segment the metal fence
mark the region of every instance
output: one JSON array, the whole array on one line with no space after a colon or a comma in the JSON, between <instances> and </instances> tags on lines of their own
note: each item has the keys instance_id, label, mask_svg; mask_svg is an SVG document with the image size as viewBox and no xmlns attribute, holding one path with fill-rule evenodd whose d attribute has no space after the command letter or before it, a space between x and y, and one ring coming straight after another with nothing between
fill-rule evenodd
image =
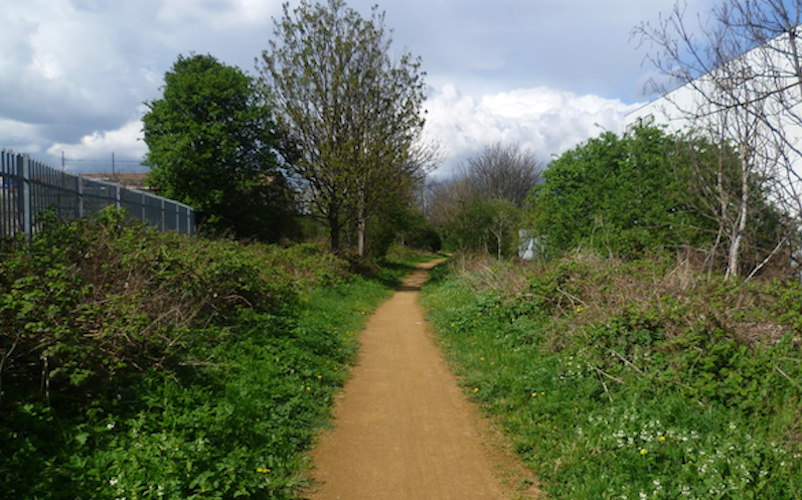
<instances>
[{"instance_id":1,"label":"metal fence","mask_svg":"<svg viewBox=\"0 0 802 500\"><path fill-rule=\"evenodd\" d=\"M129 217L141 220L162 230L171 230L190 235L195 233L195 214L192 208L184 204L148 193L123 187L117 184L71 175L32 159L27 155L1 150L0 155L0 237L9 237L18 234L33 234L40 228L39 213L52 208L58 217L66 219L81 218L110 205L125 209Z\"/></svg>"}]
</instances>

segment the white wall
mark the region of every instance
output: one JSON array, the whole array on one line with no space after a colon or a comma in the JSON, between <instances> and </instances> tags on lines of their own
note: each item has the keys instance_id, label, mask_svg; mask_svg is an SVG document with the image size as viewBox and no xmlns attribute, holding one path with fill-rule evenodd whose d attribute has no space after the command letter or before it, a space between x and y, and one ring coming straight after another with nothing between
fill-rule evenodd
<instances>
[{"instance_id":1,"label":"white wall","mask_svg":"<svg viewBox=\"0 0 802 500\"><path fill-rule=\"evenodd\" d=\"M786 187L785 199L794 202L797 217L802 217L802 150L802 88L797 83L796 76L789 60L775 52L767 50L753 49L732 62L729 68L748 73L757 86L767 88L789 87L780 98L774 97L765 100L764 111L772 127L764 126L758 137L771 138L777 137L771 131L771 127L782 132L790 147L786 147L786 157L766 160L767 168L773 172ZM644 105L625 116L628 128L638 124L649 125L665 125L669 131L679 133L688 132L695 128L700 131L706 128L720 127L722 108L709 103L701 93L713 89L715 78L721 80L727 71L720 72L717 77L714 71L678 88L655 100ZM777 45L788 44L787 37L780 37L771 43ZM730 140L735 140L737 134L733 127L728 127ZM774 154L778 149L774 148L767 148ZM786 165L790 165L792 172L788 172ZM738 116L730 122L737 122ZM770 71L760 69L770 67Z\"/></svg>"}]
</instances>

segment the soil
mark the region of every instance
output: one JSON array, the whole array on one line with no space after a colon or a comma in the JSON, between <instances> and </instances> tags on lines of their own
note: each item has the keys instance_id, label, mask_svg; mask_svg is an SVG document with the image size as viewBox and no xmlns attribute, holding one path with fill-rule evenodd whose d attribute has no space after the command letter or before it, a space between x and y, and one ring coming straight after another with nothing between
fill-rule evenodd
<instances>
[{"instance_id":1,"label":"soil","mask_svg":"<svg viewBox=\"0 0 802 500\"><path fill-rule=\"evenodd\" d=\"M419 289L426 279L430 269L440 261L419 265L395 295L377 309L360 336L361 346L357 366L335 405L333 429L323 434L311 455L313 465L312 486L305 494L311 499L374 500L388 499L420 500L472 500L538 497L538 491L530 473L517 461L497 431L477 413L477 408L466 399L434 341L418 304Z\"/></svg>"}]
</instances>

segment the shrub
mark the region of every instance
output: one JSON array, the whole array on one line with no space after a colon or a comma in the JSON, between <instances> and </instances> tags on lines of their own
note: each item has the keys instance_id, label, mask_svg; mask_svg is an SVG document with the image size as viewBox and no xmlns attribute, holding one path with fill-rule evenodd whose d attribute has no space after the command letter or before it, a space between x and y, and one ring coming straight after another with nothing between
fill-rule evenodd
<instances>
[{"instance_id":1,"label":"shrub","mask_svg":"<svg viewBox=\"0 0 802 500\"><path fill-rule=\"evenodd\" d=\"M798 282L735 282L700 274L685 266L673 267L663 260L617 261L583 253L557 261L528 265L475 265L430 282L424 288L424 304L446 351L469 393L494 415L523 459L536 470L544 487L552 498L785 498L802 487L802 449L798 426L802 393L802 342Z\"/></svg>"},{"instance_id":2,"label":"shrub","mask_svg":"<svg viewBox=\"0 0 802 500\"><path fill-rule=\"evenodd\" d=\"M356 347L354 336L371 308L389 292L381 283L349 275L346 262L307 244L287 248L181 236L123 222L122 213L108 209L99 219L52 224L29 244L4 244L0 264L0 450L0 492L11 498L233 498L291 498L296 495L304 463L300 455L325 420L336 388L342 383Z\"/></svg>"}]
</instances>

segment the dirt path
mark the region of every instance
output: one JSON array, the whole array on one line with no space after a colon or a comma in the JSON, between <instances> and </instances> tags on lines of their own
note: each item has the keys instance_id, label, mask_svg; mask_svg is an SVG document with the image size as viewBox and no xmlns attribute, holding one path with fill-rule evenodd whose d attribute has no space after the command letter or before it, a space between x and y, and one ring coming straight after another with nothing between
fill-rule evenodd
<instances>
[{"instance_id":1,"label":"dirt path","mask_svg":"<svg viewBox=\"0 0 802 500\"><path fill-rule=\"evenodd\" d=\"M360 338L362 344L358 363L335 408L335 428L322 436L318 446L312 453L314 482L321 486L307 493L311 499L374 500L392 499L415 500L533 498L536 491L512 491L513 487L529 483L522 468L499 446L498 435L478 416L474 407L466 401L427 330L417 301L418 291L436 261L421 266L406 280L399 292L377 309Z\"/></svg>"}]
</instances>

